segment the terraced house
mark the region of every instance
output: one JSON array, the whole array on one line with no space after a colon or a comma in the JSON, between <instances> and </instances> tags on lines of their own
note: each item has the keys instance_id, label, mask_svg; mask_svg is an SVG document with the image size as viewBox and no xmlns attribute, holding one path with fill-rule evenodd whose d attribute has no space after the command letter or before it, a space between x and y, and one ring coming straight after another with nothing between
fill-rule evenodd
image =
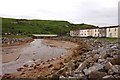
<instances>
[{"instance_id":1,"label":"terraced house","mask_svg":"<svg viewBox=\"0 0 120 80\"><path fill-rule=\"evenodd\" d=\"M78 30L70 31L70 36L74 36L83 37L106 37L117 38L118 36L118 26L111 26L109 27L102 27L91 29L82 29Z\"/></svg>"}]
</instances>

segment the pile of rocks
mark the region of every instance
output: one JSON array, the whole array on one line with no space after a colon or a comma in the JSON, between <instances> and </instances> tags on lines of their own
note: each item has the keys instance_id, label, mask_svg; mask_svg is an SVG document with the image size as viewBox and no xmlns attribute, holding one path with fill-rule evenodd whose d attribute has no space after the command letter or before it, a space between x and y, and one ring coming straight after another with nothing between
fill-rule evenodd
<instances>
[{"instance_id":1,"label":"pile of rocks","mask_svg":"<svg viewBox=\"0 0 120 80\"><path fill-rule=\"evenodd\" d=\"M120 50L118 49L118 45L116 44L108 44L107 42L107 45L103 45L105 46L95 48L91 51L85 53L80 56L82 57L78 60L73 60L69 62L66 66L58 71L55 75L59 75L60 80L61 79L65 79L70 78L77 80L77 79L84 80L94 80L92 79L99 80L106 80L110 79L115 80L120 78L120 58L119 60L120 56Z\"/></svg>"}]
</instances>

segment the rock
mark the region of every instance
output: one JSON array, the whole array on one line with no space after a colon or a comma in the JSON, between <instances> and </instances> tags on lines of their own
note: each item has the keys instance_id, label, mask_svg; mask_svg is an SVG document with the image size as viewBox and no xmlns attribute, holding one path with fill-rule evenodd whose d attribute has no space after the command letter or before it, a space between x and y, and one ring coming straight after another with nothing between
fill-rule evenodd
<instances>
[{"instance_id":1,"label":"rock","mask_svg":"<svg viewBox=\"0 0 120 80\"><path fill-rule=\"evenodd\" d=\"M55 73L57 74L61 74L65 71L66 71L68 67L66 66L62 68Z\"/></svg>"},{"instance_id":2,"label":"rock","mask_svg":"<svg viewBox=\"0 0 120 80\"><path fill-rule=\"evenodd\" d=\"M92 72L97 71L103 69L104 65L102 65L97 63L95 64L91 67L90 67L87 69L85 69L83 70L85 74L86 75L90 74Z\"/></svg>"},{"instance_id":3,"label":"rock","mask_svg":"<svg viewBox=\"0 0 120 80\"><path fill-rule=\"evenodd\" d=\"M26 64L24 65L23 66L23 67L27 67L30 66Z\"/></svg>"},{"instance_id":4,"label":"rock","mask_svg":"<svg viewBox=\"0 0 120 80\"><path fill-rule=\"evenodd\" d=\"M101 53L99 58L103 59L107 58L108 54L105 52L103 53Z\"/></svg>"},{"instance_id":5,"label":"rock","mask_svg":"<svg viewBox=\"0 0 120 80\"><path fill-rule=\"evenodd\" d=\"M72 76L80 80L86 80L87 79L85 75L82 73L78 73L80 74L75 74Z\"/></svg>"},{"instance_id":6,"label":"rock","mask_svg":"<svg viewBox=\"0 0 120 80\"><path fill-rule=\"evenodd\" d=\"M47 67L49 68L53 66L53 64L51 64Z\"/></svg>"},{"instance_id":7,"label":"rock","mask_svg":"<svg viewBox=\"0 0 120 80\"><path fill-rule=\"evenodd\" d=\"M37 59L36 61L35 59L35 63L40 64L42 60L41 59Z\"/></svg>"},{"instance_id":8,"label":"rock","mask_svg":"<svg viewBox=\"0 0 120 80\"><path fill-rule=\"evenodd\" d=\"M82 70L87 66L87 62L85 60L82 64L81 62L79 66L75 71L79 71Z\"/></svg>"},{"instance_id":9,"label":"rock","mask_svg":"<svg viewBox=\"0 0 120 80\"><path fill-rule=\"evenodd\" d=\"M117 49L119 48L115 45L111 46L112 49Z\"/></svg>"},{"instance_id":10,"label":"rock","mask_svg":"<svg viewBox=\"0 0 120 80\"><path fill-rule=\"evenodd\" d=\"M21 67L16 69L18 70L16 71L21 71L25 68Z\"/></svg>"},{"instance_id":11,"label":"rock","mask_svg":"<svg viewBox=\"0 0 120 80\"><path fill-rule=\"evenodd\" d=\"M75 68L75 64L73 62L69 62L67 66L68 66L70 70L74 70Z\"/></svg>"},{"instance_id":12,"label":"rock","mask_svg":"<svg viewBox=\"0 0 120 80\"><path fill-rule=\"evenodd\" d=\"M33 70L33 68L28 68L28 72L29 71Z\"/></svg>"},{"instance_id":13,"label":"rock","mask_svg":"<svg viewBox=\"0 0 120 80\"><path fill-rule=\"evenodd\" d=\"M66 78L63 76L58 77L61 79Z\"/></svg>"},{"instance_id":14,"label":"rock","mask_svg":"<svg viewBox=\"0 0 120 80\"><path fill-rule=\"evenodd\" d=\"M107 79L111 80L115 80L115 78L111 75L107 75L103 77L102 76L102 80L109 80Z\"/></svg>"},{"instance_id":15,"label":"rock","mask_svg":"<svg viewBox=\"0 0 120 80\"><path fill-rule=\"evenodd\" d=\"M118 74L114 74L116 75L113 75L116 80L119 80L120 79L120 75Z\"/></svg>"},{"instance_id":16,"label":"rock","mask_svg":"<svg viewBox=\"0 0 120 80\"><path fill-rule=\"evenodd\" d=\"M24 75L26 73L24 72L20 72L20 75Z\"/></svg>"},{"instance_id":17,"label":"rock","mask_svg":"<svg viewBox=\"0 0 120 80\"><path fill-rule=\"evenodd\" d=\"M59 80L59 75L55 74L52 76L52 80Z\"/></svg>"},{"instance_id":18,"label":"rock","mask_svg":"<svg viewBox=\"0 0 120 80\"><path fill-rule=\"evenodd\" d=\"M87 53L86 58L90 58L92 56L88 54Z\"/></svg>"},{"instance_id":19,"label":"rock","mask_svg":"<svg viewBox=\"0 0 120 80\"><path fill-rule=\"evenodd\" d=\"M10 74L5 74L2 76L2 80L7 80L11 78Z\"/></svg>"},{"instance_id":20,"label":"rock","mask_svg":"<svg viewBox=\"0 0 120 80\"><path fill-rule=\"evenodd\" d=\"M112 75L114 72L112 69L109 69L108 72L108 74Z\"/></svg>"},{"instance_id":21,"label":"rock","mask_svg":"<svg viewBox=\"0 0 120 80\"><path fill-rule=\"evenodd\" d=\"M92 79L97 80L95 79L100 80L103 79L101 78L107 75L107 73L98 71L94 71L92 72L91 72L88 76L89 79L92 80Z\"/></svg>"},{"instance_id":22,"label":"rock","mask_svg":"<svg viewBox=\"0 0 120 80\"><path fill-rule=\"evenodd\" d=\"M99 60L99 54L96 54L92 57L97 60L98 58Z\"/></svg>"},{"instance_id":23,"label":"rock","mask_svg":"<svg viewBox=\"0 0 120 80\"><path fill-rule=\"evenodd\" d=\"M108 70L108 74L112 74L111 75L115 73L118 74L120 74L120 70L119 72L120 68L120 66L119 65L115 65L113 66L112 67L112 68Z\"/></svg>"},{"instance_id":24,"label":"rock","mask_svg":"<svg viewBox=\"0 0 120 80\"><path fill-rule=\"evenodd\" d=\"M54 70L59 70L61 67L61 65L56 65L55 67L54 65Z\"/></svg>"},{"instance_id":25,"label":"rock","mask_svg":"<svg viewBox=\"0 0 120 80\"><path fill-rule=\"evenodd\" d=\"M118 65L114 65L112 68L112 70L116 73L120 74L120 70L119 72L120 69L120 66Z\"/></svg>"},{"instance_id":26,"label":"rock","mask_svg":"<svg viewBox=\"0 0 120 80\"><path fill-rule=\"evenodd\" d=\"M89 58L85 60L89 63L92 62L96 62L96 59L92 58L93 57L89 57Z\"/></svg>"},{"instance_id":27,"label":"rock","mask_svg":"<svg viewBox=\"0 0 120 80\"><path fill-rule=\"evenodd\" d=\"M104 68L106 69L104 70L108 70L111 69L113 65L109 62L106 63Z\"/></svg>"},{"instance_id":28,"label":"rock","mask_svg":"<svg viewBox=\"0 0 120 80\"><path fill-rule=\"evenodd\" d=\"M98 63L102 64L106 64L108 61L105 59L98 59Z\"/></svg>"}]
</instances>

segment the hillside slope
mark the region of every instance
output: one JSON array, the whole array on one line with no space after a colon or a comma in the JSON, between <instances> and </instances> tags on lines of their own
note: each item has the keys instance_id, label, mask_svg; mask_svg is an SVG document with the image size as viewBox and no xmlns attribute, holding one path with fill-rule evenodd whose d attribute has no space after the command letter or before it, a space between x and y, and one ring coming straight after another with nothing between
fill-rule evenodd
<instances>
[{"instance_id":1,"label":"hillside slope","mask_svg":"<svg viewBox=\"0 0 120 80\"><path fill-rule=\"evenodd\" d=\"M72 24L66 21L62 21L50 20L34 20L20 19L4 18L2 18L2 31L3 35L5 33L20 34L26 35L31 34L53 34L64 35L70 31L71 30L77 29L79 28L83 28L81 29L86 28L93 28L96 26L85 24Z\"/></svg>"}]
</instances>

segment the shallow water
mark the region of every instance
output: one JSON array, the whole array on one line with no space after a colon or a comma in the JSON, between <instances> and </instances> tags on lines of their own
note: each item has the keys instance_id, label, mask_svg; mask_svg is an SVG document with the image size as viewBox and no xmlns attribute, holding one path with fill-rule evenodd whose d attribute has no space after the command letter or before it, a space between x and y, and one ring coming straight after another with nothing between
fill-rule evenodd
<instances>
[{"instance_id":1,"label":"shallow water","mask_svg":"<svg viewBox=\"0 0 120 80\"><path fill-rule=\"evenodd\" d=\"M44 44L42 42L43 39L36 39L28 45L22 48L20 48L19 52L16 52L21 54L19 58L20 59L15 60L17 61L12 61L7 63L3 63L2 66L2 74L8 73L12 73L17 71L15 70L24 64L31 62L33 59L45 61L49 59L57 57L61 55L62 54L68 53L67 52L67 50L63 48L51 47Z\"/></svg>"}]
</instances>

